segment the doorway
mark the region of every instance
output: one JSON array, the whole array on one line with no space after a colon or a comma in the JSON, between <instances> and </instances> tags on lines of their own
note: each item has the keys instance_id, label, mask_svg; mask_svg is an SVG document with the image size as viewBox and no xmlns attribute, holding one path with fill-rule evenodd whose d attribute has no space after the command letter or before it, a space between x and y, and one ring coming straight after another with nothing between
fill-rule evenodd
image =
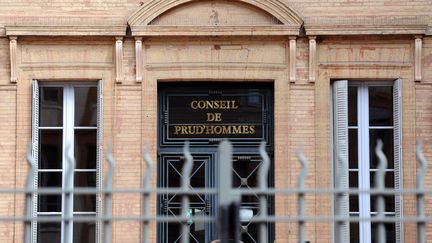
<instances>
[{"instance_id":1,"label":"doorway","mask_svg":"<svg viewBox=\"0 0 432 243\"><path fill-rule=\"evenodd\" d=\"M261 158L258 153L258 146L262 140L266 141L266 149L272 161L269 173L269 187L274 186L273 154L274 150L273 120L274 114L273 83L223 83L178 82L176 83L160 83L158 87L158 116L160 120L158 127L158 187L166 188L171 187L180 187L182 176L181 172L184 161L182 150L185 142L189 140L191 152L194 160L194 165L190 178L191 189L198 188L215 188L218 184L218 156L217 149L219 142L226 138L232 142L234 148L232 172L234 188L252 189L257 186L258 172L261 162ZM243 195L240 207L240 239L246 243L253 243L258 241L258 225L250 222L252 218L259 214L259 200L258 195ZM216 217L218 212L216 195L197 194L190 197L189 215ZM194 222L188 222L190 229L190 242L199 243L206 243L218 238L217 227L214 223L206 223ZM181 195L173 194L158 195L158 215L169 216L179 216L181 211ZM181 242L181 224L179 219L179 223L158 223L158 242L162 243ZM269 223L268 228L269 242L274 241L274 225ZM268 211L271 215L274 211L274 198L268 196Z\"/></svg>"}]
</instances>

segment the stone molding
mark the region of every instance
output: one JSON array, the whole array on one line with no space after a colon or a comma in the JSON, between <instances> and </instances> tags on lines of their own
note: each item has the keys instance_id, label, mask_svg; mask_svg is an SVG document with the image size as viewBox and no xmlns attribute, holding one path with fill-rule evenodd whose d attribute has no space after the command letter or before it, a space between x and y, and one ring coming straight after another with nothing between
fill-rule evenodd
<instances>
[{"instance_id":1,"label":"stone molding","mask_svg":"<svg viewBox=\"0 0 432 243\"><path fill-rule=\"evenodd\" d=\"M116 37L115 48L116 71L116 83L118 83L118 84L122 83L124 77L123 72L123 37Z\"/></svg>"},{"instance_id":2,"label":"stone molding","mask_svg":"<svg viewBox=\"0 0 432 243\"><path fill-rule=\"evenodd\" d=\"M294 36L290 36L292 37L289 37L289 78L290 82L295 82L296 80L297 61L296 63L297 56L297 50L296 39Z\"/></svg>"},{"instance_id":3,"label":"stone molding","mask_svg":"<svg viewBox=\"0 0 432 243\"><path fill-rule=\"evenodd\" d=\"M126 25L104 26L97 26L71 25L22 25L18 26L5 26L5 35L8 36L126 36Z\"/></svg>"},{"instance_id":4,"label":"stone molding","mask_svg":"<svg viewBox=\"0 0 432 243\"><path fill-rule=\"evenodd\" d=\"M12 36L8 39L10 39L9 46L10 44L10 82L12 83L16 83L18 78L17 77L17 38L16 36Z\"/></svg>"},{"instance_id":5,"label":"stone molding","mask_svg":"<svg viewBox=\"0 0 432 243\"><path fill-rule=\"evenodd\" d=\"M243 26L141 26L131 27L133 36L286 36L299 35L299 28L295 27L279 26L259 26L255 27Z\"/></svg>"},{"instance_id":6,"label":"stone molding","mask_svg":"<svg viewBox=\"0 0 432 243\"><path fill-rule=\"evenodd\" d=\"M328 25L324 24L322 25L316 24L318 25L305 25L306 35L314 36L319 35L421 35L425 34L427 29L427 25L422 24L416 25L361 25Z\"/></svg>"},{"instance_id":7,"label":"stone molding","mask_svg":"<svg viewBox=\"0 0 432 243\"><path fill-rule=\"evenodd\" d=\"M152 0L146 2L144 5L129 17L128 22L133 36L198 36L242 35L244 36L267 35L299 35L303 22L299 15L289 8L280 0L235 0L238 2L252 5L268 13L273 16L283 24L278 25L260 26L249 25L251 26L215 26L204 23L200 26L163 26L151 25L152 21L167 11L183 4L195 1L196 0Z\"/></svg>"},{"instance_id":8,"label":"stone molding","mask_svg":"<svg viewBox=\"0 0 432 243\"><path fill-rule=\"evenodd\" d=\"M416 36L414 42L415 42L414 47L415 45L415 56L414 60L415 66L415 81L420 82L422 79L422 37L420 36Z\"/></svg>"},{"instance_id":9,"label":"stone molding","mask_svg":"<svg viewBox=\"0 0 432 243\"><path fill-rule=\"evenodd\" d=\"M316 79L316 73L317 55L317 49L316 36L309 36L309 82L313 83Z\"/></svg>"},{"instance_id":10,"label":"stone molding","mask_svg":"<svg viewBox=\"0 0 432 243\"><path fill-rule=\"evenodd\" d=\"M142 76L142 61L143 57L142 48L142 38L140 37L136 37L135 40L135 47L136 65L136 82L138 83L142 82L143 77Z\"/></svg>"}]
</instances>

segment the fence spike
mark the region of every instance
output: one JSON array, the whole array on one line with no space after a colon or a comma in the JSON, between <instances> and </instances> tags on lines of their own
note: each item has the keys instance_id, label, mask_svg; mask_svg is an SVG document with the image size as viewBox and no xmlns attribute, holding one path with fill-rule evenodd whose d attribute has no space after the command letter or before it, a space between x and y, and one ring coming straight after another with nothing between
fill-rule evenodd
<instances>
[{"instance_id":1,"label":"fence spike","mask_svg":"<svg viewBox=\"0 0 432 243\"><path fill-rule=\"evenodd\" d=\"M262 159L262 162L258 172L259 174L258 180L260 189L264 191L268 188L268 175L270 164L270 159L266 151L266 142L262 141L259 148L260 155ZM259 195L260 201L260 216L262 220L260 224L260 242L267 242L268 237L267 234L267 224L264 222L267 217L268 214L267 209L268 208L266 195L264 193L260 193Z\"/></svg>"},{"instance_id":2,"label":"fence spike","mask_svg":"<svg viewBox=\"0 0 432 243\"><path fill-rule=\"evenodd\" d=\"M35 164L32 152L32 145L30 142L27 149L27 156L26 156L29 167L26 184L25 203L25 217L29 219L24 221L24 243L29 243L31 242L32 228L31 230L32 224L32 201L34 186L34 175L36 168L35 169Z\"/></svg>"},{"instance_id":3,"label":"fence spike","mask_svg":"<svg viewBox=\"0 0 432 243\"><path fill-rule=\"evenodd\" d=\"M388 164L387 159L382 149L383 147L383 143L381 139L377 139L377 144L375 148L375 152L379 160L378 165L378 170L375 174L374 180L376 184L375 188L380 191L384 191L385 187L385 175ZM378 192L377 197L376 206L377 210L378 226L378 243L386 243L386 237L385 226L384 222L379 220L384 220L385 204L384 194Z\"/></svg>"},{"instance_id":4,"label":"fence spike","mask_svg":"<svg viewBox=\"0 0 432 243\"><path fill-rule=\"evenodd\" d=\"M147 168L146 167L146 172L143 179L143 188L149 191L151 188L151 178L153 167L153 162L149 153L149 145L148 142L145 146L143 154L143 158L146 164ZM145 192L147 193L143 193L143 214L146 219L150 217L150 200L149 202L150 196L150 192ZM144 219L143 224L143 237L142 241L143 243L147 243L149 239L149 221Z\"/></svg>"},{"instance_id":5,"label":"fence spike","mask_svg":"<svg viewBox=\"0 0 432 243\"><path fill-rule=\"evenodd\" d=\"M73 200L73 194L70 192L73 190L75 162L74 153L71 143L67 143L65 147L66 154L65 187L66 190L65 195L65 212L64 217L66 218L64 221L64 237L62 242L67 243L72 243L73 235L73 210L72 206Z\"/></svg>"},{"instance_id":6,"label":"fence spike","mask_svg":"<svg viewBox=\"0 0 432 243\"><path fill-rule=\"evenodd\" d=\"M301 169L297 182L297 189L299 190L298 195L298 218L299 216L298 227L299 241L300 243L304 243L306 239L305 238L305 222L303 218L305 214L305 194L303 191L305 188L305 182L307 174L308 168L308 163L302 151L303 147L304 146L301 146L297 148L296 153L298 159L301 165Z\"/></svg>"},{"instance_id":7,"label":"fence spike","mask_svg":"<svg viewBox=\"0 0 432 243\"><path fill-rule=\"evenodd\" d=\"M416 151L416 156L420 166L417 171L416 184L416 189L419 191L416 195L417 217L418 221L417 222L417 243L426 243L425 234L425 211L424 194L423 189L424 191L424 183L425 177L428 167L427 161L424 156L422 151L423 147L423 143L418 141L417 140Z\"/></svg>"},{"instance_id":8,"label":"fence spike","mask_svg":"<svg viewBox=\"0 0 432 243\"><path fill-rule=\"evenodd\" d=\"M187 140L186 142L183 149L184 158L185 158L183 167L182 169L181 186L182 191L187 192L185 191L189 190L190 184L190 177L193 167L193 158L190 152L189 147L189 143ZM182 208L181 213L182 217L192 217L192 215L188 215L189 213L189 196L187 195L183 195L182 198ZM187 222L183 222L182 227L182 238L181 242L184 243L189 243L189 238L190 228Z\"/></svg>"},{"instance_id":9,"label":"fence spike","mask_svg":"<svg viewBox=\"0 0 432 243\"><path fill-rule=\"evenodd\" d=\"M239 241L239 228L240 222L239 218L240 202L240 198L238 194L234 193L232 186L232 163L233 149L231 143L225 139L220 143L218 148L219 158L218 168L219 178L219 186L218 190L219 200L219 210L218 227L220 243L237 242Z\"/></svg>"},{"instance_id":10,"label":"fence spike","mask_svg":"<svg viewBox=\"0 0 432 243\"><path fill-rule=\"evenodd\" d=\"M343 178L343 173L348 170L348 162L343 156L339 155L338 158L339 169L336 175L335 184L337 193L336 194L336 203L335 207L336 215L337 219L335 220L336 224L335 223L336 233L336 243L343 243L347 232L343 231L344 225L349 223L345 218L346 215L344 215L345 212L343 202L344 197L348 197L347 193L341 192L346 189L344 185Z\"/></svg>"},{"instance_id":11,"label":"fence spike","mask_svg":"<svg viewBox=\"0 0 432 243\"><path fill-rule=\"evenodd\" d=\"M111 220L112 194L111 189L112 191L113 178L115 167L115 160L112 153L112 145L108 144L106 152L106 159L108 163L108 169L105 182L105 202L104 213L105 217L104 224L104 241L105 243L109 243L110 242L111 230Z\"/></svg>"}]
</instances>

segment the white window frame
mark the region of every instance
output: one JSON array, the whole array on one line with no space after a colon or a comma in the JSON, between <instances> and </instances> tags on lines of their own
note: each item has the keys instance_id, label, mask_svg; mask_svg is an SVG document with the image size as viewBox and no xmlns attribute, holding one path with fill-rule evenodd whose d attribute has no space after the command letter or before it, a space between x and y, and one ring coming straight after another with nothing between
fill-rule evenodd
<instances>
[{"instance_id":1,"label":"white window frame","mask_svg":"<svg viewBox=\"0 0 432 243\"><path fill-rule=\"evenodd\" d=\"M36 164L34 178L34 188L38 188L38 174L40 170L38 165L39 151L39 129L62 129L62 169L45 169L42 171L62 172L62 188L65 189L65 171L66 165L65 157L67 152L65 146L68 143L70 147L71 157L74 157L74 131L76 128L81 129L96 129L97 146L96 157L96 169L74 169L74 172L96 172L96 189L102 189L102 166L101 159L102 153L101 149L102 145L102 133L103 97L103 81L93 82L48 82L39 84L38 80L33 80L32 85L33 94L32 97L32 137L33 157ZM39 127L39 87L63 87L63 123L61 127ZM75 109L74 90L77 87L97 87L97 127L91 127L89 126L85 127L74 126L74 113ZM33 217L55 215L65 217L65 203L66 199L65 193L62 193L62 199L61 212L57 213L45 212L38 212L38 196L35 192L33 199L33 204L32 213ZM101 195L99 192L96 196L96 212L73 212L74 215L93 215L96 217L101 215L102 204ZM95 242L101 242L101 225L100 221L95 221ZM73 242L73 232L69 239L65 239L65 222L61 221L61 242ZM32 232L31 242L37 243L37 220L32 222ZM73 192L69 198L71 206L73 210ZM69 181L73 186L73 175ZM71 229L74 228L72 223Z\"/></svg>"},{"instance_id":2,"label":"white window frame","mask_svg":"<svg viewBox=\"0 0 432 243\"><path fill-rule=\"evenodd\" d=\"M332 129L334 135L332 139L333 149L334 153L332 155L333 161L334 175L336 175L338 170L337 158L340 156L348 161L348 110L348 86L358 86L357 100L358 124L358 161L362 161L359 165L358 172L360 190L370 190L370 178L369 143L369 134L370 128L376 128L380 126L369 126L369 102L368 87L375 86L393 86L393 110L394 152L394 167L395 189L402 189L402 168L401 145L401 138L402 98L402 80L398 79L393 82L361 81L349 81L345 80L335 81L333 85L332 102L333 100L332 113ZM361 194L359 197L359 216L363 218L368 218L371 216L370 205L370 194ZM363 221L359 223L359 234L361 243L371 243L371 221ZM403 215L402 206L402 201L400 195L395 195L395 212L389 213L399 218ZM396 221L396 242L403 242L403 223ZM348 203L347 198L344 197L342 202L344 215L349 215L349 204L347 211L346 207ZM347 173L341 172L343 188L348 188ZM342 229L344 233L349 232L349 225L345 225ZM349 236L344 234L343 242L349 242ZM388 125L384 127L390 128Z\"/></svg>"}]
</instances>

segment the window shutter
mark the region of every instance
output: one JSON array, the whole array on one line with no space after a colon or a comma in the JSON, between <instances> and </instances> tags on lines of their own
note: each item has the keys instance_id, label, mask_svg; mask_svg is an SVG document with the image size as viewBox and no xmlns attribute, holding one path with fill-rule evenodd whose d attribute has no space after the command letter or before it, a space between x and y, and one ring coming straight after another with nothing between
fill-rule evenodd
<instances>
[{"instance_id":1,"label":"window shutter","mask_svg":"<svg viewBox=\"0 0 432 243\"><path fill-rule=\"evenodd\" d=\"M38 162L39 140L39 88L37 80L33 80L32 83L32 152L33 162L37 164L35 164L35 168L38 168ZM32 231L31 242L36 242L37 234L37 224L33 222L32 225ZM33 217L37 217L37 203L37 196L35 193L33 196L33 211L32 213ZM33 188L37 188L38 174L36 169L34 175L34 183Z\"/></svg>"},{"instance_id":2,"label":"window shutter","mask_svg":"<svg viewBox=\"0 0 432 243\"><path fill-rule=\"evenodd\" d=\"M393 89L393 93L394 131L394 170L395 190L402 189L402 155L401 151L402 145L402 99L402 79L397 79L394 83ZM399 195L395 195L395 202L396 218L401 220L402 212L402 197ZM403 236L402 238L403 230L403 224L400 222L396 222L396 242L403 242Z\"/></svg>"},{"instance_id":3,"label":"window shutter","mask_svg":"<svg viewBox=\"0 0 432 243\"><path fill-rule=\"evenodd\" d=\"M334 136L334 160L335 176L340 176L334 180L339 180L343 189L348 189L349 186L348 181L348 168L343 168L338 161L340 157L348 163L348 80L342 80L333 82L333 118L334 124L333 128ZM342 197L341 201L337 201L335 207L342 206L334 209L339 210L344 218L349 216L349 196L346 192ZM349 242L349 222L344 222L339 230L343 232L334 232L342 237L338 243L344 243Z\"/></svg>"},{"instance_id":4,"label":"window shutter","mask_svg":"<svg viewBox=\"0 0 432 243\"><path fill-rule=\"evenodd\" d=\"M103 132L103 80L99 80L97 88L97 164L96 162L97 170L96 185L98 189L102 188L102 160L103 152L102 148ZM97 196L96 215L102 215L102 194L98 194ZM101 226L102 226L100 221L98 221L96 227L96 242L102 242Z\"/></svg>"}]
</instances>

